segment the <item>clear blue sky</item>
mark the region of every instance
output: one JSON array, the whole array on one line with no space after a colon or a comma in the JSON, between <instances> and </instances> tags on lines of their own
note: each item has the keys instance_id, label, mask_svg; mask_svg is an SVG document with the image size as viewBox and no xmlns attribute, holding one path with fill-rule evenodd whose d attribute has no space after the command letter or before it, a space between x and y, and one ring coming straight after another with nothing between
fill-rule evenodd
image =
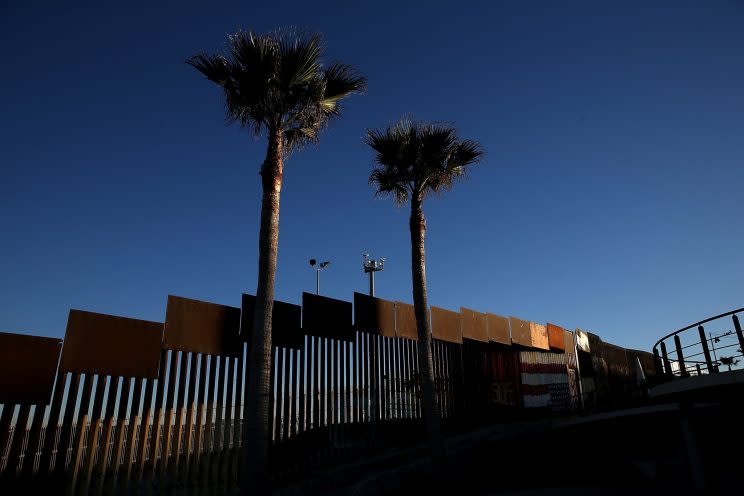
<instances>
[{"instance_id":1,"label":"clear blue sky","mask_svg":"<svg viewBox=\"0 0 744 496\"><path fill-rule=\"evenodd\" d=\"M178 1L155 9L147 2L109 7L59 7L26 2L0 7L0 170L0 330L62 336L69 307L156 320L163 320L167 293L238 306L241 292L255 292L260 191L258 171L266 145L237 128L225 127L217 89L182 61L197 51L221 49L228 34L240 26L263 31L290 24L326 33L328 58L353 64L369 78L369 92L348 101L345 114L324 133L321 144L292 156L287 163L281 213L277 299L299 303L302 291L314 291L314 274L306 263L310 256L334 261L322 276L321 293L346 300L368 286L360 267L363 249L390 260L377 281L378 296L411 302L408 212L376 199L367 183L372 157L361 141L365 128L383 126L409 112L421 119L454 121L463 136L481 141L489 156L452 194L428 202L427 271L431 304L457 310L459 306L593 330L612 343L648 349L662 333L743 303L741 284L744 269L741 195L744 190L744 4L730 1L672 2L651 6L652 2L485 2L481 5L460 1L446 7L424 2L363 3L253 2L187 7Z\"/></svg>"}]
</instances>

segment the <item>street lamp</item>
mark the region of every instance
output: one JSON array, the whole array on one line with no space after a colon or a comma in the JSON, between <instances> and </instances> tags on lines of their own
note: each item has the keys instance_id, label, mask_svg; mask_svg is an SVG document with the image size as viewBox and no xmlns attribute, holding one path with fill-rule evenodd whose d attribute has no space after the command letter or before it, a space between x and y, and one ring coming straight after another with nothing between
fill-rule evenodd
<instances>
[{"instance_id":1,"label":"street lamp","mask_svg":"<svg viewBox=\"0 0 744 496\"><path fill-rule=\"evenodd\" d=\"M374 296L374 273L378 271L382 271L384 268L384 264L386 259L384 257L377 260L371 259L368 253L363 253L363 272L369 274L369 290L370 296Z\"/></svg>"},{"instance_id":2,"label":"street lamp","mask_svg":"<svg viewBox=\"0 0 744 496\"><path fill-rule=\"evenodd\" d=\"M310 265L316 272L316 295L319 295L320 272L330 265L331 261L324 261L317 265L317 260L313 258L308 261Z\"/></svg>"}]
</instances>

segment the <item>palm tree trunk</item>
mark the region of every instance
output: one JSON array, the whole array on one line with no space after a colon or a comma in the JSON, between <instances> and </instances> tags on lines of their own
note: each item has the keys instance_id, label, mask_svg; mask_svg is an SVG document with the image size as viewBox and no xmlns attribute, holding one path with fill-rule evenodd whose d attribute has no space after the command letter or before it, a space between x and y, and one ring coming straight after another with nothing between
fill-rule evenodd
<instances>
[{"instance_id":1,"label":"palm tree trunk","mask_svg":"<svg viewBox=\"0 0 744 496\"><path fill-rule=\"evenodd\" d=\"M268 490L269 421L270 417L269 409L271 389L272 316L278 246L280 198L283 173L283 135L275 131L270 133L267 154L261 170L263 192L262 197L258 277L252 337L249 350L248 387L245 404L246 425L243 442L244 452L241 482L241 494L262 494Z\"/></svg>"},{"instance_id":2,"label":"palm tree trunk","mask_svg":"<svg viewBox=\"0 0 744 496\"><path fill-rule=\"evenodd\" d=\"M434 372L430 316L428 310L425 265L425 237L426 223L422 208L422 202L420 198L412 198L411 205L410 229L411 235L412 265L413 297L418 337L418 351L422 388L422 407L432 458L434 474L443 474L445 451L444 439L441 430L441 422L440 407L435 397Z\"/></svg>"}]
</instances>

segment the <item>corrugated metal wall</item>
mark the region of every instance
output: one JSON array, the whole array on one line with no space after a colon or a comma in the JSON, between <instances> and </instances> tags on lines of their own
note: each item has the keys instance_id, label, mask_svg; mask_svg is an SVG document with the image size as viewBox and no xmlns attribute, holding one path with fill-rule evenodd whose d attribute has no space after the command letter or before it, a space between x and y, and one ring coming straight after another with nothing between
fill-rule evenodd
<instances>
[{"instance_id":1,"label":"corrugated metal wall","mask_svg":"<svg viewBox=\"0 0 744 496\"><path fill-rule=\"evenodd\" d=\"M565 354L539 351L520 351L521 387L524 408L549 408L555 411L564 411L570 407L571 398L568 371Z\"/></svg>"}]
</instances>

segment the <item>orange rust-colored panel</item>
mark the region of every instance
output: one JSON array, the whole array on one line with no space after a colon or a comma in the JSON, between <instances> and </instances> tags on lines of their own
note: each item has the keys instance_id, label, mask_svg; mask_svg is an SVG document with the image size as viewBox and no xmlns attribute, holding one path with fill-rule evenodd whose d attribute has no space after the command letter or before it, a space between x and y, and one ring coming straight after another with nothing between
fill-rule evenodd
<instances>
[{"instance_id":1,"label":"orange rust-colored panel","mask_svg":"<svg viewBox=\"0 0 744 496\"><path fill-rule=\"evenodd\" d=\"M0 333L0 402L7 405L20 404L45 404L49 401L54 383L62 343L60 339L9 333Z\"/></svg>"},{"instance_id":2,"label":"orange rust-colored panel","mask_svg":"<svg viewBox=\"0 0 744 496\"><path fill-rule=\"evenodd\" d=\"M462 337L465 338L483 342L489 342L486 314L462 307L460 310L462 322Z\"/></svg>"},{"instance_id":3,"label":"orange rust-colored panel","mask_svg":"<svg viewBox=\"0 0 744 496\"><path fill-rule=\"evenodd\" d=\"M231 354L235 353L238 337L241 312L239 308L169 295L167 305L164 338L164 347L168 349L201 353L213 355Z\"/></svg>"},{"instance_id":4,"label":"orange rust-colored panel","mask_svg":"<svg viewBox=\"0 0 744 496\"><path fill-rule=\"evenodd\" d=\"M408 339L417 340L418 338L417 324L415 316L414 306L412 305L400 302L395 302L396 316L396 337L406 338Z\"/></svg>"},{"instance_id":5,"label":"orange rust-colored panel","mask_svg":"<svg viewBox=\"0 0 744 496\"><path fill-rule=\"evenodd\" d=\"M564 335L565 331L562 327L549 323L548 322L547 328L549 344L550 348L560 350L566 350L565 343L565 337Z\"/></svg>"},{"instance_id":6,"label":"orange rust-colored panel","mask_svg":"<svg viewBox=\"0 0 744 496\"><path fill-rule=\"evenodd\" d=\"M539 324L534 322L530 322L530 326L532 341L532 347L539 349L546 350L550 349L547 329L545 325Z\"/></svg>"},{"instance_id":7,"label":"orange rust-colored panel","mask_svg":"<svg viewBox=\"0 0 744 496\"><path fill-rule=\"evenodd\" d=\"M395 303L393 302L355 292L354 295L354 326L356 330L368 332L375 332L383 336L391 337L395 337Z\"/></svg>"},{"instance_id":8,"label":"orange rust-colored panel","mask_svg":"<svg viewBox=\"0 0 744 496\"><path fill-rule=\"evenodd\" d=\"M461 317L460 313L432 306L431 308L432 334L435 339L456 343L462 343Z\"/></svg>"},{"instance_id":9,"label":"orange rust-colored panel","mask_svg":"<svg viewBox=\"0 0 744 496\"><path fill-rule=\"evenodd\" d=\"M163 324L154 322L83 311L74 309L70 310L60 366L60 371L131 377L157 378L162 345Z\"/></svg>"},{"instance_id":10,"label":"orange rust-colored panel","mask_svg":"<svg viewBox=\"0 0 744 496\"><path fill-rule=\"evenodd\" d=\"M490 342L502 343L510 346L512 342L511 337L509 319L498 315L488 313L486 316L488 328L488 334Z\"/></svg>"},{"instance_id":11,"label":"orange rust-colored panel","mask_svg":"<svg viewBox=\"0 0 744 496\"><path fill-rule=\"evenodd\" d=\"M530 327L530 322L512 316L510 317L511 337L513 343L524 346L531 347L532 345L532 339Z\"/></svg>"}]
</instances>

